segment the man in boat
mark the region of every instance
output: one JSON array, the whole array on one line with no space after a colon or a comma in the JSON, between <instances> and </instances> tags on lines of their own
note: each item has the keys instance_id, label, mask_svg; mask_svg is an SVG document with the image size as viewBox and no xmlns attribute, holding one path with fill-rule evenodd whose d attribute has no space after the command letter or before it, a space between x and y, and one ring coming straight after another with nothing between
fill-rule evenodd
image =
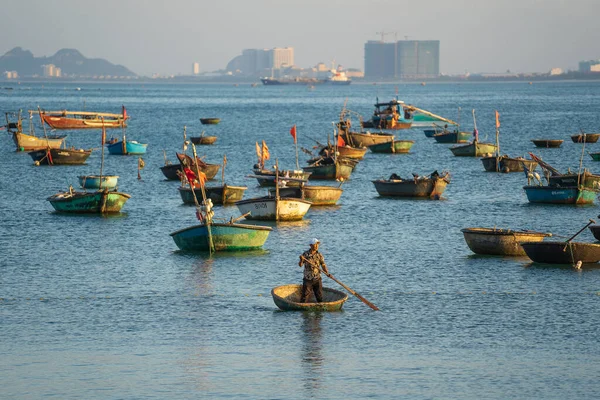
<instances>
[{"instance_id":1,"label":"man in boat","mask_svg":"<svg viewBox=\"0 0 600 400\"><path fill-rule=\"evenodd\" d=\"M311 295L313 292L318 303L323 301L321 271L322 271L329 277L329 272L325 263L322 255L318 250L320 242L316 237L310 241L310 249L304 252L300 257L299 266L304 266L303 287L302 285L301 303L310 302Z\"/></svg>"}]
</instances>

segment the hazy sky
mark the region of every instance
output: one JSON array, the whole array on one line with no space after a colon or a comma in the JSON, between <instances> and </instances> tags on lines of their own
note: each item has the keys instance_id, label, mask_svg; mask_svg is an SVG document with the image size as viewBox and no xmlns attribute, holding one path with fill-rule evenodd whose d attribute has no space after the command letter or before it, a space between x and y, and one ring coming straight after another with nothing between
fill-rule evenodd
<instances>
[{"instance_id":1,"label":"hazy sky","mask_svg":"<svg viewBox=\"0 0 600 400\"><path fill-rule=\"evenodd\" d=\"M247 48L293 47L295 51L295 64L301 67L313 66L319 62L340 64L347 67L364 69L364 45L366 41L382 39L378 32L396 32L398 39L427 40L440 40L440 69L441 73L486 72L547 72L550 68L577 69L579 60L600 59L600 37L597 26L600 13L600 0L426 0L416 1L394 0L213 0L112 0L98 1L76 0L9 0L2 3L2 35L0 39L0 54L18 46L31 51L36 57L52 55L61 48L75 48L88 58L103 58L115 64L124 65L139 75L164 74L190 74L192 62L199 62L202 71L211 71L224 68L229 61ZM394 41L392 33L385 36L386 41Z\"/></svg>"}]
</instances>

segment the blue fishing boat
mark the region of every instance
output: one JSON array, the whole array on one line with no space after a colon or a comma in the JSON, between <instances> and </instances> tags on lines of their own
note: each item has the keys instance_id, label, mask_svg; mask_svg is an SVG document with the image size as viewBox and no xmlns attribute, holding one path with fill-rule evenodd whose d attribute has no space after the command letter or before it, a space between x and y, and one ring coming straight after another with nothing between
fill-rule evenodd
<instances>
[{"instance_id":1,"label":"blue fishing boat","mask_svg":"<svg viewBox=\"0 0 600 400\"><path fill-rule=\"evenodd\" d=\"M117 155L141 155L146 153L147 144L143 144L136 141L127 141L124 137L122 141L118 141L108 145L108 150L110 154Z\"/></svg>"},{"instance_id":2,"label":"blue fishing boat","mask_svg":"<svg viewBox=\"0 0 600 400\"><path fill-rule=\"evenodd\" d=\"M553 186L542 186L528 185L523 187L530 203L563 204L575 204L579 205L588 204L593 204L597 194L598 190L581 186L582 187L573 186L569 187Z\"/></svg>"},{"instance_id":3,"label":"blue fishing boat","mask_svg":"<svg viewBox=\"0 0 600 400\"><path fill-rule=\"evenodd\" d=\"M113 175L86 175L84 176L78 176L79 181L81 188L92 189L96 189L103 188L114 189L117 185L119 176Z\"/></svg>"},{"instance_id":4,"label":"blue fishing boat","mask_svg":"<svg viewBox=\"0 0 600 400\"><path fill-rule=\"evenodd\" d=\"M398 130L399 129L410 129L413 121L413 114L414 108L405 104L404 102L399 100L397 98L387 102L380 103L378 99L374 106L375 106L375 111L370 121L365 121L361 124L363 128L372 128Z\"/></svg>"},{"instance_id":5,"label":"blue fishing boat","mask_svg":"<svg viewBox=\"0 0 600 400\"><path fill-rule=\"evenodd\" d=\"M55 210L59 212L82 214L95 214L116 213L120 212L125 203L131 196L127 194L104 189L93 192L80 192L74 191L71 186L68 192L61 192L53 195L47 198Z\"/></svg>"}]
</instances>

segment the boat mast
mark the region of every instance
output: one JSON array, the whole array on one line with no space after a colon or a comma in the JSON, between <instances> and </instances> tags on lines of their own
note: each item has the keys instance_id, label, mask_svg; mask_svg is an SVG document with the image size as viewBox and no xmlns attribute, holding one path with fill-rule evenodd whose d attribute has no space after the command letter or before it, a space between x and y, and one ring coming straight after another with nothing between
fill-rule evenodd
<instances>
[{"instance_id":1,"label":"boat mast","mask_svg":"<svg viewBox=\"0 0 600 400\"><path fill-rule=\"evenodd\" d=\"M103 174L104 156L105 139L106 135L106 131L104 123L104 117L102 117L102 138L101 142L102 146L101 153L101 161L99 186L101 190L102 188L102 178Z\"/></svg>"},{"instance_id":2,"label":"boat mast","mask_svg":"<svg viewBox=\"0 0 600 400\"><path fill-rule=\"evenodd\" d=\"M279 202L279 176L278 159L276 159L275 170L275 187L276 185L275 194L275 220L279 222L279 206L278 208Z\"/></svg>"},{"instance_id":3,"label":"boat mast","mask_svg":"<svg viewBox=\"0 0 600 400\"><path fill-rule=\"evenodd\" d=\"M477 136L475 136L476 132L478 136L478 133L476 123L475 111L476 110L472 109L473 120L474 124L474 132L473 142L472 142L474 145L474 154L476 157L477 153L477 144L478 140L476 140L477 138Z\"/></svg>"},{"instance_id":4,"label":"boat mast","mask_svg":"<svg viewBox=\"0 0 600 400\"><path fill-rule=\"evenodd\" d=\"M211 210L208 209L208 207L204 185L204 183L200 178L198 160L195 145L191 143L196 171L196 175L200 181L201 191L203 199L203 203L205 208L205 224L207 228L207 236L208 240L209 254L215 251L213 242L212 237L211 228L212 218L210 214ZM190 181L190 186L195 199L196 199L195 194L194 188L192 183ZM196 200L196 205L198 204Z\"/></svg>"},{"instance_id":5,"label":"boat mast","mask_svg":"<svg viewBox=\"0 0 600 400\"><path fill-rule=\"evenodd\" d=\"M499 137L499 115L497 110L495 111L496 121L496 172L499 172L500 152Z\"/></svg>"}]
</instances>

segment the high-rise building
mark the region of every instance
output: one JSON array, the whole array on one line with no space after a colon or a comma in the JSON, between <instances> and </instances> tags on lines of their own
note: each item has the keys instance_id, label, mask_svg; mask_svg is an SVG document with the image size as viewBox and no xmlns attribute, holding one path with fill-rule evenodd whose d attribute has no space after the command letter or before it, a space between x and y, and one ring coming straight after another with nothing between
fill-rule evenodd
<instances>
[{"instance_id":1,"label":"high-rise building","mask_svg":"<svg viewBox=\"0 0 600 400\"><path fill-rule=\"evenodd\" d=\"M406 40L390 43L386 43L382 41L370 41L365 44L365 78L370 79L406 79L433 78L439 76L439 41L425 41Z\"/></svg>"},{"instance_id":2,"label":"high-rise building","mask_svg":"<svg viewBox=\"0 0 600 400\"><path fill-rule=\"evenodd\" d=\"M200 73L200 66L198 62L194 62L192 65L192 74L195 75L199 75Z\"/></svg>"},{"instance_id":3,"label":"high-rise building","mask_svg":"<svg viewBox=\"0 0 600 400\"><path fill-rule=\"evenodd\" d=\"M47 64L42 66L43 70L43 76L46 77L61 77L62 73L61 68L55 66L55 65L51 64Z\"/></svg>"},{"instance_id":4,"label":"high-rise building","mask_svg":"<svg viewBox=\"0 0 600 400\"><path fill-rule=\"evenodd\" d=\"M269 50L269 60L270 68L278 69L279 68L293 66L294 64L294 52L293 48L287 47L285 48L276 48Z\"/></svg>"}]
</instances>

